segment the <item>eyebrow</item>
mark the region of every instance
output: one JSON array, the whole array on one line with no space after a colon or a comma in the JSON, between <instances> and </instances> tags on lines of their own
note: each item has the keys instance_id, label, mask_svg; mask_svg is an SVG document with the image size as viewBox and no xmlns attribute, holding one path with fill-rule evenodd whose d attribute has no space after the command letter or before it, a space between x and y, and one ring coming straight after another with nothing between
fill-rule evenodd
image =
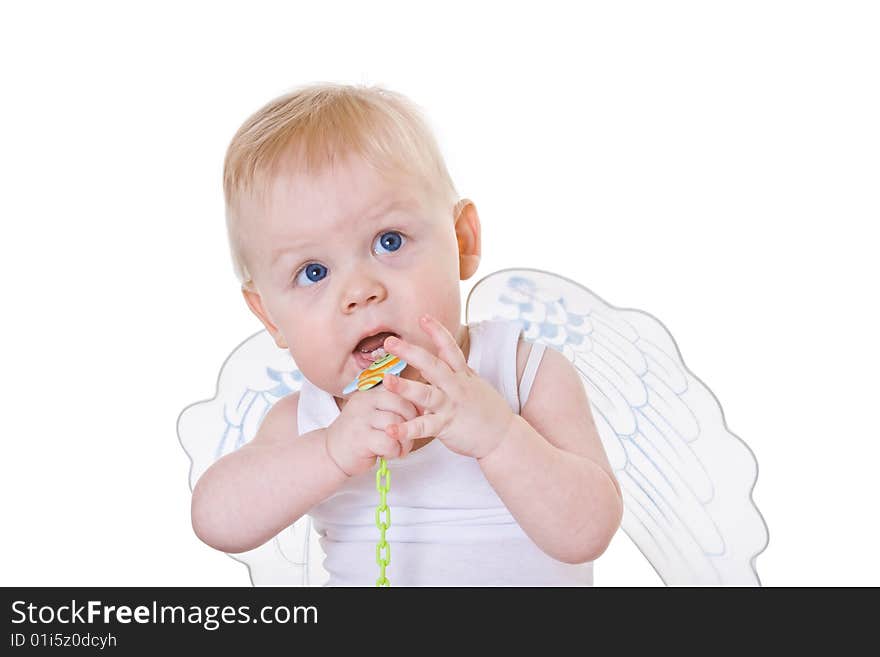
<instances>
[{"instance_id":1,"label":"eyebrow","mask_svg":"<svg viewBox=\"0 0 880 657\"><path fill-rule=\"evenodd\" d=\"M400 210L414 207L414 202L408 199L398 198L390 202L381 202L373 206L371 210L367 212L363 222L371 223L392 212ZM299 240L281 247L273 252L270 261L270 268L274 267L281 256L301 248L310 242L307 240Z\"/></svg>"}]
</instances>

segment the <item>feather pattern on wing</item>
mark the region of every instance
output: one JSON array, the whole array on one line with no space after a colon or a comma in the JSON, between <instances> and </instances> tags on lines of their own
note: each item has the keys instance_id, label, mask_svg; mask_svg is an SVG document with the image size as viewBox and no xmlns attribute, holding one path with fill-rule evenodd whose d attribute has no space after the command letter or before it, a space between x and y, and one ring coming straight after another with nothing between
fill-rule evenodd
<instances>
[{"instance_id":1,"label":"feather pattern on wing","mask_svg":"<svg viewBox=\"0 0 880 657\"><path fill-rule=\"evenodd\" d=\"M467 323L493 319L521 320L524 339L553 347L568 358L582 378L599 434L623 492L625 508L622 526L667 584L760 584L753 562L767 544L767 528L750 495L757 476L757 463L747 446L726 428L719 403L705 385L686 369L671 335L656 318L642 311L612 307L580 284L549 272L527 269L511 269L493 273L475 284L467 300Z\"/></svg>"}]
</instances>

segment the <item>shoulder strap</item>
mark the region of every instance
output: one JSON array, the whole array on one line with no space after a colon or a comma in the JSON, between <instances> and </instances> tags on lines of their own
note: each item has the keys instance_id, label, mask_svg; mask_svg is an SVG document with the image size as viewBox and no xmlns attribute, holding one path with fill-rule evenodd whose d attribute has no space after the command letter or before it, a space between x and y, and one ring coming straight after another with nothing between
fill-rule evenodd
<instances>
[{"instance_id":1,"label":"shoulder strap","mask_svg":"<svg viewBox=\"0 0 880 657\"><path fill-rule=\"evenodd\" d=\"M539 343L532 343L532 347L525 367L522 376L519 387L520 413L525 405L535 376L544 352L546 345Z\"/></svg>"}]
</instances>

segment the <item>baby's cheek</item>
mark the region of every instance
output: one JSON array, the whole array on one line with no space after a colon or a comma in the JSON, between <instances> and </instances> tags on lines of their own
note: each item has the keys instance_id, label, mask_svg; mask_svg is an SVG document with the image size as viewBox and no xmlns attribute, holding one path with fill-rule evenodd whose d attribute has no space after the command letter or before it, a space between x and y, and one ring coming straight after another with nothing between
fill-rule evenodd
<instances>
[{"instance_id":1,"label":"baby's cheek","mask_svg":"<svg viewBox=\"0 0 880 657\"><path fill-rule=\"evenodd\" d=\"M292 352L292 356L303 375L316 385L325 389L329 385L336 382L327 381L328 376L333 376L330 372L330 361L315 356L315 354L300 349L295 352Z\"/></svg>"}]
</instances>

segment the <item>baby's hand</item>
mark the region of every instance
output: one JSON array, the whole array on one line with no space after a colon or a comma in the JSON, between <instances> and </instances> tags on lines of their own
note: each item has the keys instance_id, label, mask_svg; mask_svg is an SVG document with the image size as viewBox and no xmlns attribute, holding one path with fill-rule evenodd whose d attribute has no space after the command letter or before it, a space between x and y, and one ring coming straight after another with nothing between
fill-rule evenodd
<instances>
[{"instance_id":1,"label":"baby's hand","mask_svg":"<svg viewBox=\"0 0 880 657\"><path fill-rule=\"evenodd\" d=\"M421 320L422 327L432 338L438 352L438 357L418 346L393 337L385 338L385 349L417 369L428 384L401 378L395 375L386 375L382 384L392 392L424 409L423 414L402 424L394 424L388 428L388 436L403 441L434 436L455 453L480 459L490 453L506 436L515 417L507 402L490 383L483 379L468 365L460 348L448 330L437 320L427 316Z\"/></svg>"},{"instance_id":2,"label":"baby's hand","mask_svg":"<svg viewBox=\"0 0 880 657\"><path fill-rule=\"evenodd\" d=\"M367 390L355 392L343 407L338 417L328 426L327 447L329 455L348 476L355 476L373 467L377 457L394 458L407 455L412 447L412 439L392 439L385 430L387 425L417 418L418 412L413 404L380 385Z\"/></svg>"}]
</instances>

